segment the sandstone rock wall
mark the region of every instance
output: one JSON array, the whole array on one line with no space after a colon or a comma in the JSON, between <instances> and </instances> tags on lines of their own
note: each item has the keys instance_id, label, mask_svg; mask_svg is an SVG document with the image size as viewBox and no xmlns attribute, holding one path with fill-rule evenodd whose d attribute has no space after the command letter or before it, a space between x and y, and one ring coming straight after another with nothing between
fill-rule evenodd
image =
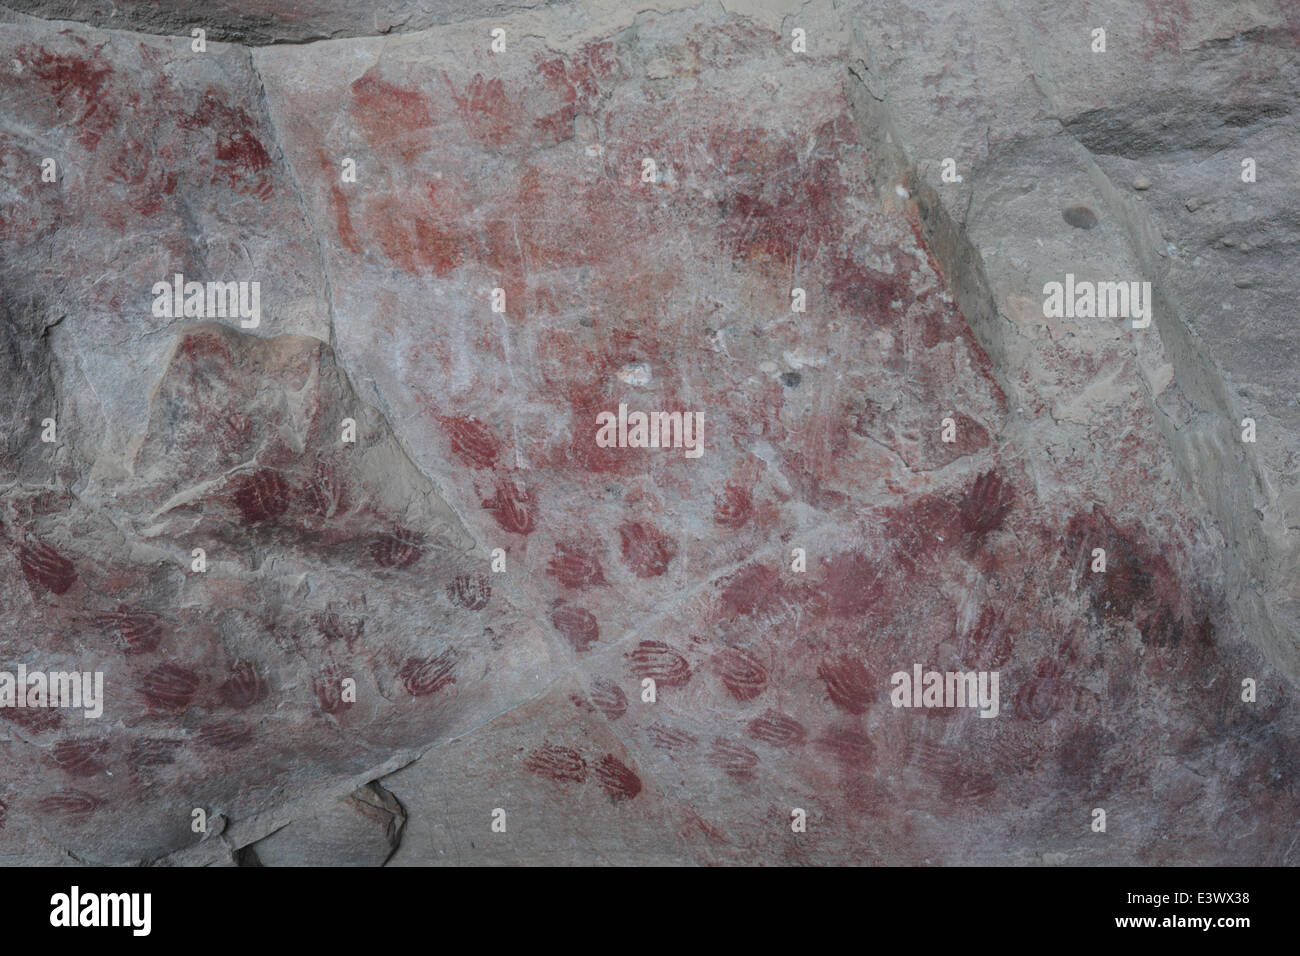
<instances>
[{"instance_id":1,"label":"sandstone rock wall","mask_svg":"<svg viewBox=\"0 0 1300 956\"><path fill-rule=\"evenodd\" d=\"M1292 5L942 0L637 5L432 2L369 4L90 4L41 0L0 12L0 587L0 670L102 672L104 712L0 706L0 861L196 865L555 863L1296 863L1296 390L1293 386L1299 16ZM895 707L892 676L914 668L999 675L997 710ZM1046 285L1078 281L1150 283L1151 317L1047 314ZM598 442L601 414L697 413L701 453ZM176 281L259 283L257 316L171 306Z\"/></svg>"}]
</instances>

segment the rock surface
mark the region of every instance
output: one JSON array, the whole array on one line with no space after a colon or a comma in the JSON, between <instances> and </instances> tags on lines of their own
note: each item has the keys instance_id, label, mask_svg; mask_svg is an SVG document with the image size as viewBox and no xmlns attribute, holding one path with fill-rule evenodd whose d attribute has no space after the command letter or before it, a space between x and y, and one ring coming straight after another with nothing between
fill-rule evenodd
<instances>
[{"instance_id":1,"label":"rock surface","mask_svg":"<svg viewBox=\"0 0 1300 956\"><path fill-rule=\"evenodd\" d=\"M0 670L102 672L104 712L0 706L0 862L219 865L512 863L1297 864L1297 682L1300 677L1294 289L1299 16L1292 6L992 0L631 5L414 3L224 4L36 2L0 14L0 351ZM1066 278L1151 283L1152 321L1047 315L1044 286ZM891 675L914 669L998 674L998 711L893 706ZM620 409L702 414L701 450L602 446L597 417ZM260 318L159 308L156 282L259 282Z\"/></svg>"},{"instance_id":2,"label":"rock surface","mask_svg":"<svg viewBox=\"0 0 1300 956\"><path fill-rule=\"evenodd\" d=\"M370 783L336 804L328 805L311 817L297 819L244 849L241 864L249 865L276 866L348 865L355 866L379 866L385 863L399 844L405 817L403 810L394 797L377 784Z\"/></svg>"}]
</instances>

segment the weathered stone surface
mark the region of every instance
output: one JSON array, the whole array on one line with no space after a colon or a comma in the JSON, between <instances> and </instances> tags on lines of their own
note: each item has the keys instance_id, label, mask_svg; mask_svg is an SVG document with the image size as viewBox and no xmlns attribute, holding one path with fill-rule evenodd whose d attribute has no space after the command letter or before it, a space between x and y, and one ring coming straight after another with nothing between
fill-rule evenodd
<instances>
[{"instance_id":1,"label":"weathered stone surface","mask_svg":"<svg viewBox=\"0 0 1300 956\"><path fill-rule=\"evenodd\" d=\"M540 0L378 0L343 2L336 0L296 0L291 5L269 0L207 0L203 2L158 2L154 0L120 0L107 8L96 0L11 0L3 6L24 14L54 20L70 20L99 27L189 38L193 29L204 28L207 39L253 45L308 42L331 38L390 34L424 29L434 25L490 17L502 17L537 8L562 8L564 4L548 4Z\"/></svg>"},{"instance_id":2,"label":"weathered stone surface","mask_svg":"<svg viewBox=\"0 0 1300 956\"><path fill-rule=\"evenodd\" d=\"M186 5L122 5L110 31L19 16L0 26L0 329L10 385L0 405L0 667L104 672L105 714L0 708L0 748L11 773L0 796L0 858L5 862L155 862L177 865L608 863L1295 863L1297 792L1293 402L1288 374L1295 188L1281 172L1294 138L1298 21L1271 7L952 2L816 3L510 10L399 2L374 14L301 6L293 16L233 2L203 15L210 37L267 45L189 50ZM1043 286L1066 276L1153 283L1154 322L1045 316ZM892 706L891 675L914 668L999 673L999 714ZM155 314L153 284L173 277L261 281L262 320ZM597 416L619 410L702 413L703 450L598 446ZM41 16L96 20L88 7L25 7ZM1257 159L1259 182L1241 182L1238 152ZM1259 442L1238 441L1244 416L1258 419ZM1107 53L1089 49L1095 25L1107 28ZM58 161L58 182L40 182L44 157Z\"/></svg>"},{"instance_id":3,"label":"weathered stone surface","mask_svg":"<svg viewBox=\"0 0 1300 956\"><path fill-rule=\"evenodd\" d=\"M400 805L392 795L373 782L312 817L296 820L246 848L244 865L283 866L339 865L376 866L385 864L400 842L405 815Z\"/></svg>"},{"instance_id":4,"label":"weathered stone surface","mask_svg":"<svg viewBox=\"0 0 1300 956\"><path fill-rule=\"evenodd\" d=\"M295 333L329 341L327 291L320 282L319 251L259 100L259 83L246 51L225 47L201 56L158 38L0 23L0 54L3 58L6 134L0 145L6 199L0 226L6 253L0 262L9 366L31 384L4 399L39 421L60 402L67 410L61 430L64 441L55 451L38 444L29 454L51 456L31 482L56 476L64 482L120 475L148 420L150 390L160 378L186 319L153 315L153 284L181 272L193 279L247 280L274 275L255 335ZM43 388L44 409L29 407L28 392L46 378L58 389ZM42 183L40 165L47 156L57 164L57 182ZM11 444L28 433L15 427L8 438Z\"/></svg>"},{"instance_id":5,"label":"weathered stone surface","mask_svg":"<svg viewBox=\"0 0 1300 956\"><path fill-rule=\"evenodd\" d=\"M1285 306L1300 291L1291 268L1300 190L1288 169L1300 77L1295 58L1300 26L1294 4L1093 4L1063 12L1049 3L1004 4L874 4L857 19L856 49L868 110L890 119L904 167L914 167L924 203L935 205L927 228L976 253L980 282L1002 317L980 327L995 351L1030 303L1041 302L1041 284L1068 271L1103 279L1141 277L1155 284L1155 334L1132 337L1156 418L1186 484L1215 518L1225 539L1224 591L1255 641L1294 678L1299 673L1295 472L1293 449L1300 434L1293 377L1298 338ZM1061 225L1056 210L1079 200L1098 212L1100 229L1080 231ZM938 159L955 154L965 175L961 184L941 183ZM1065 335L1066 349L1095 351L1099 330L1090 327L1085 337ZM963 54L936 70L934 57L917 53L936 48L961 49ZM1243 446L1240 422L1248 416L1258 420L1260 440ZM1242 182L1242 160L1250 157L1261 171L1259 182ZM1108 30L1106 52L1092 52L1092 29ZM1018 208L1039 221L1007 229ZM1135 195L1129 184L1141 178L1149 187ZM1043 242L1062 243L1044 254Z\"/></svg>"}]
</instances>

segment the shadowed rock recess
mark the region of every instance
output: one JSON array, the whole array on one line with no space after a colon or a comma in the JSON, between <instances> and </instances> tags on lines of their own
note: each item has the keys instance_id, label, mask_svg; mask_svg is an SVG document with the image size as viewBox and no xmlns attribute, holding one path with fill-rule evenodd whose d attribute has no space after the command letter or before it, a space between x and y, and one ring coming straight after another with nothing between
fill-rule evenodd
<instances>
[{"instance_id":1,"label":"shadowed rock recess","mask_svg":"<svg viewBox=\"0 0 1300 956\"><path fill-rule=\"evenodd\" d=\"M0 24L0 863L206 865L639 864L1300 864L1300 535L1298 382L1300 11L1292 2L921 0L629 4L438 0L287 4L9 0ZM54 671L103 675L98 707L64 695Z\"/></svg>"}]
</instances>

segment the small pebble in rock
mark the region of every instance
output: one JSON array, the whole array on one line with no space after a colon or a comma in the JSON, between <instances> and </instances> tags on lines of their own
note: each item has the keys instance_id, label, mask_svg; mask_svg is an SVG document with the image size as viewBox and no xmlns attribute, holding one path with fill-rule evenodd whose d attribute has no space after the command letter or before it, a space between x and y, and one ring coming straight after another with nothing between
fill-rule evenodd
<instances>
[{"instance_id":1,"label":"small pebble in rock","mask_svg":"<svg viewBox=\"0 0 1300 956\"><path fill-rule=\"evenodd\" d=\"M1137 176L1132 183L1133 190L1142 191L1148 190L1151 186L1151 180L1145 176Z\"/></svg>"}]
</instances>

